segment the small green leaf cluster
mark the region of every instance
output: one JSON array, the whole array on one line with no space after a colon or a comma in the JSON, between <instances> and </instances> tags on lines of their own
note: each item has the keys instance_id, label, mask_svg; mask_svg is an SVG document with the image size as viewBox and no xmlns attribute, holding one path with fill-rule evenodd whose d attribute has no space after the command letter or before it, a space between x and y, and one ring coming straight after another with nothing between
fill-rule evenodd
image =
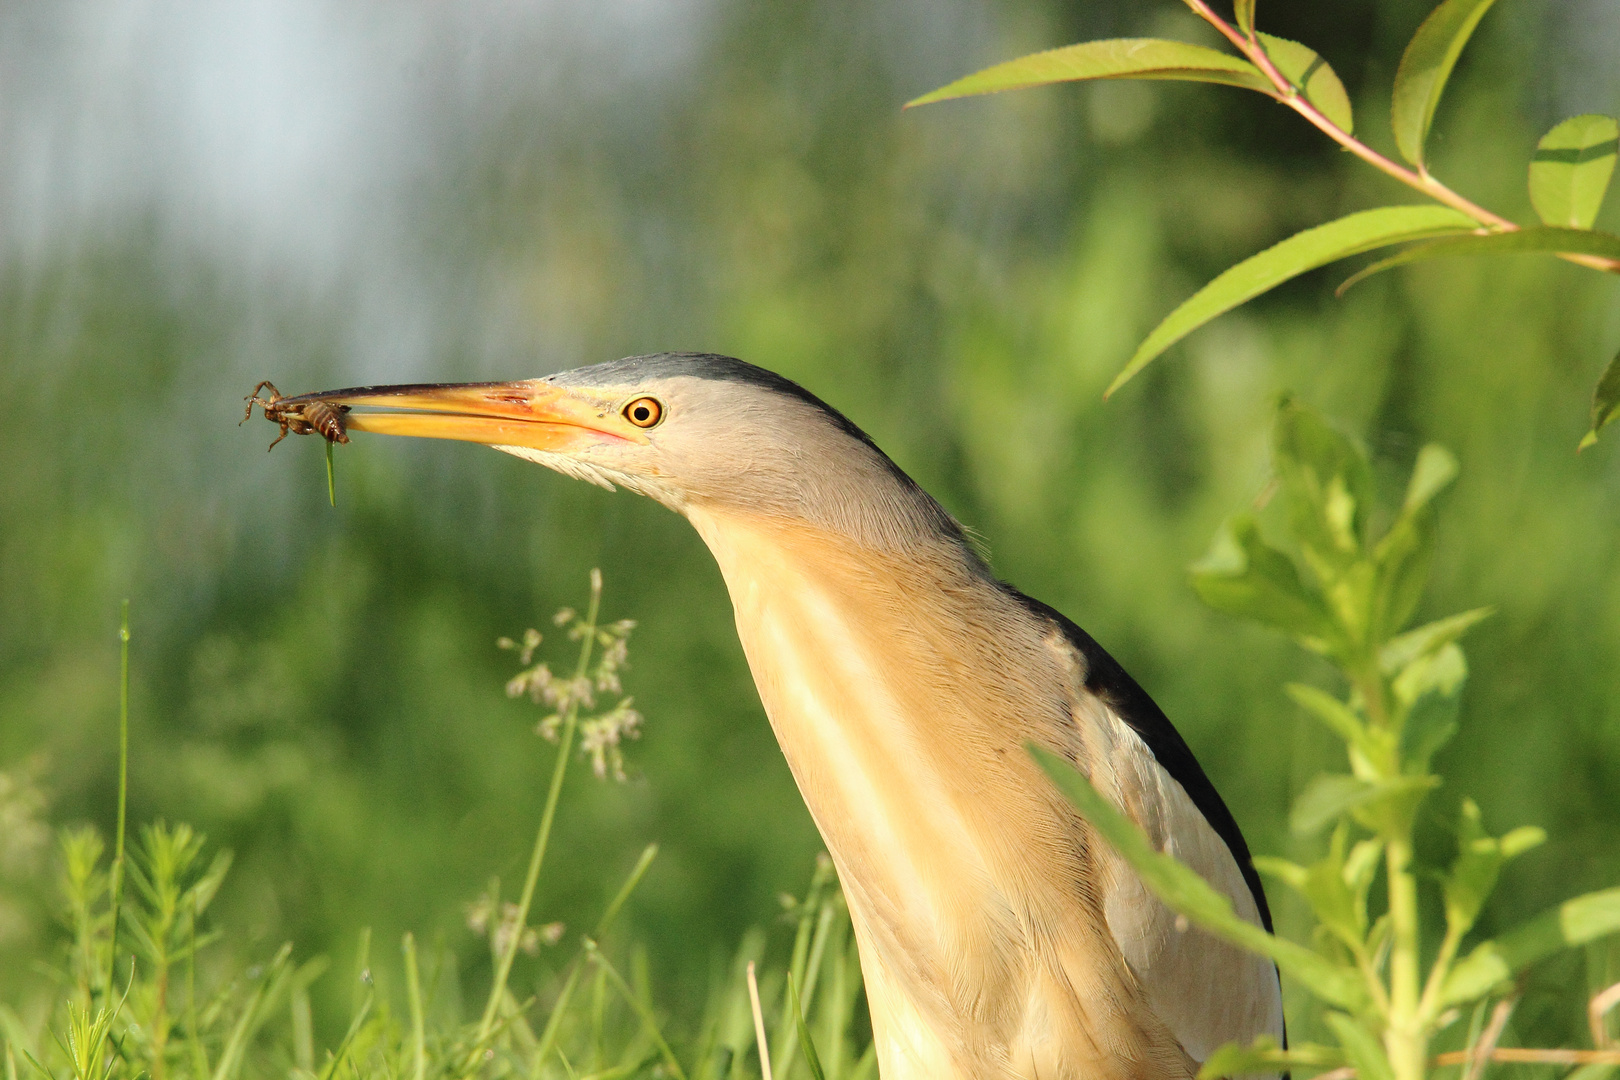
<instances>
[{"instance_id":1,"label":"small green leaf cluster","mask_svg":"<svg viewBox=\"0 0 1620 1080\"><path fill-rule=\"evenodd\" d=\"M1277 858L1255 858L1255 867L1303 897L1315 920L1309 947L1277 938L1238 917L1225 897L1172 857L1155 851L1140 829L1060 757L1035 748L1037 758L1069 798L1168 906L1213 933L1269 958L1326 1006L1322 1019L1338 1045L1297 1044L1285 1049L1269 1039L1219 1050L1202 1067L1205 1078L1287 1069L1349 1069L1380 1080L1420 1080L1430 1070L1430 1042L1472 1005L1476 1010L1507 994L1528 966L1556 952L1620 931L1620 887L1575 898L1511 931L1463 950L1505 863L1546 839L1538 828L1521 827L1499 837L1487 833L1475 802L1461 803L1455 855L1447 866L1431 869L1416 866L1413 836L1419 808L1441 781L1430 769L1434 755L1457 731L1458 701L1468 669L1459 639L1491 614L1488 608L1471 610L1408 629L1428 578L1435 541L1434 499L1458 474L1452 454L1433 444L1419 452L1401 505L1386 528L1374 536L1375 503L1370 465L1357 445L1300 403L1284 399L1273 432L1275 484L1296 556L1269 544L1252 514L1236 515L1219 533L1209 555L1192 570L1192 586L1211 607L1285 633L1338 668L1348 691L1341 697L1305 683L1287 686L1288 697L1345 743L1348 771L1315 777L1296 801L1290 825L1301 837L1330 832L1324 855L1308 865ZM1427 933L1420 922L1419 880L1436 880L1446 919L1443 930Z\"/></svg>"},{"instance_id":2,"label":"small green leaf cluster","mask_svg":"<svg viewBox=\"0 0 1620 1080\"><path fill-rule=\"evenodd\" d=\"M1135 351L1108 388L1108 396L1188 334L1213 319L1284 282L1321 266L1380 248L1412 245L1361 270L1342 284L1339 293L1374 273L1412 262L1456 255L1551 254L1603 272L1620 272L1620 236L1593 229L1614 169L1620 134L1615 118L1598 115L1576 116L1557 125L1541 139L1529 165L1529 195L1542 224L1523 227L1459 195L1431 174L1426 149L1438 107L1458 58L1495 0L1445 0L1424 20L1405 49L1392 88L1391 128L1404 166L1355 138L1351 102L1334 70L1310 47L1258 31L1253 0L1235 2L1231 24L1215 13L1206 0L1184 0L1194 13L1218 29L1238 55L1183 42L1140 38L1092 41L1037 53L990 67L912 100L908 106L1062 82L1113 79L1183 80L1233 86L1262 93L1294 110L1346 150L1439 204L1389 206L1356 212L1296 234L1226 270L1167 315ZM1598 381L1583 448L1596 440L1598 431L1620 414L1620 359L1618 355Z\"/></svg>"}]
</instances>

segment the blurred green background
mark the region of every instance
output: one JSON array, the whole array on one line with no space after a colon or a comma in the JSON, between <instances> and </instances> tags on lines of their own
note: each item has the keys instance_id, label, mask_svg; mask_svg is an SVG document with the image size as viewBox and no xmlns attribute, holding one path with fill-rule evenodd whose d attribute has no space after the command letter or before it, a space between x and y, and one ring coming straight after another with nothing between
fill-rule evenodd
<instances>
[{"instance_id":1,"label":"blurred green background","mask_svg":"<svg viewBox=\"0 0 1620 1080\"><path fill-rule=\"evenodd\" d=\"M118 599L134 607L132 820L189 820L238 857L215 916L252 931L232 948L348 955L362 925L389 943L407 928L456 952L464 986L488 981L488 955L462 913L491 877L520 878L551 760L532 705L503 697L513 659L493 643L584 599L589 568L605 571L605 617L639 619L627 684L648 720L627 787L576 774L565 801L537 918L586 925L646 841L664 849L629 912L673 1008L700 1000L713 960L807 879L819 841L763 719L713 562L686 524L646 499L603 492L476 446L363 438L338 450L338 508L327 507L319 441L290 440L267 457L270 425L239 426L242 396L262 377L289 393L371 382L519 378L640 352L690 348L730 353L788 374L845 411L987 542L999 574L1077 619L1124 661L1179 725L1260 853L1310 854L1285 826L1291 797L1333 758L1331 741L1285 701L1281 682L1327 675L1291 645L1201 609L1184 577L1220 521L1265 486L1271 403L1288 388L1365 439L1392 491L1427 440L1456 450L1464 474L1442 505L1436 580L1418 618L1492 603L1501 613L1471 636L1462 735L1442 756L1430 855L1445 855L1449 808L1471 793L1492 829L1542 824L1553 841L1511 867L1484 932L1620 875L1620 435L1577 458L1591 384L1620 343L1620 283L1546 258L1449 262L1383 275L1335 301L1338 269L1314 273L1196 334L1105 405L1100 391L1158 317L1228 264L1327 216L1409 197L1257 94L1177 83L1064 87L900 112L901 102L987 63L1089 37L1207 35L1176 2L989 0L564 0L449 4L270 0L209 4L0 1L0 771L0 998L28 1011L46 993L52 854L38 823L111 825L115 786ZM1620 9L1605 0L1512 0L1491 13L1462 64L1435 127L1435 170L1470 198L1529 221L1523 166L1538 134L1567 114L1620 110ZM1363 137L1389 152L1387 85L1424 0L1262 5L1261 22L1322 51L1351 88ZM1594 953L1539 972L1517 1023L1553 1039L1581 1029L1572 1005L1606 962ZM520 991L545 975L545 957L519 961ZM1281 903L1284 933L1304 914Z\"/></svg>"}]
</instances>

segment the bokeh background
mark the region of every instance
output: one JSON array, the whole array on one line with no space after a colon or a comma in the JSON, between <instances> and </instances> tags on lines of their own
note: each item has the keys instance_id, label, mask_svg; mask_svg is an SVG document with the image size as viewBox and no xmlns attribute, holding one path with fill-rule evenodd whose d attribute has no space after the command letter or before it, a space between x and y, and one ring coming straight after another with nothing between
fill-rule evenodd
<instances>
[{"instance_id":1,"label":"bokeh background","mask_svg":"<svg viewBox=\"0 0 1620 1080\"><path fill-rule=\"evenodd\" d=\"M1256 94L1176 83L1064 87L900 112L902 101L991 62L1093 36L1207 36L1174 0L474 0L5 1L0 3L0 771L0 998L26 1012L49 991L51 825L111 822L115 788L118 600L134 606L132 819L189 820L237 856L217 917L251 931L228 948L348 955L361 926L390 943L407 928L455 953L464 986L488 981L488 956L462 911L492 877L520 878L551 759L531 706L502 695L513 661L493 643L583 599L590 568L605 572L607 616L639 619L627 683L648 720L625 787L578 775L565 800L538 916L585 926L646 841L663 851L629 911L670 1009L697 1008L714 961L807 879L819 842L759 709L712 560L685 523L647 500L600 491L475 446L362 438L338 451L338 508L327 507L320 442L292 439L267 456L270 425L238 426L244 393L267 377L288 393L373 382L515 378L665 348L725 351L788 374L844 410L988 543L998 573L1077 619L1123 660L1178 723L1260 853L1311 854L1285 827L1290 798L1333 758L1331 743L1283 699L1281 682L1328 676L1290 644L1201 609L1184 578L1220 521L1262 491L1274 395L1291 389L1366 441L1392 498L1421 444L1440 440L1461 457L1463 477L1443 502L1436 579L1419 617L1491 603L1500 613L1472 635L1462 734L1438 761L1448 781L1426 826L1431 858L1444 857L1450 808L1471 793L1493 829L1542 824L1554 839L1508 871L1486 930L1620 877L1620 436L1577 458L1591 384L1620 344L1620 282L1543 258L1433 264L1380 277L1335 301L1339 270L1312 274L1198 333L1105 405L1100 391L1158 317L1228 263L1331 215L1410 197ZM1488 16L1437 119L1435 169L1468 196L1527 221L1524 164L1539 132L1574 112L1620 110L1620 8L1607 0L1512 0ZM1364 137L1387 151L1387 87L1424 0L1261 5L1268 28L1318 47L1350 86ZM1539 971L1517 1021L1528 1036L1575 1037L1575 1001L1614 963L1596 950ZM519 989L545 977L545 957L519 965ZM1303 913L1281 901L1282 929L1298 931Z\"/></svg>"}]
</instances>

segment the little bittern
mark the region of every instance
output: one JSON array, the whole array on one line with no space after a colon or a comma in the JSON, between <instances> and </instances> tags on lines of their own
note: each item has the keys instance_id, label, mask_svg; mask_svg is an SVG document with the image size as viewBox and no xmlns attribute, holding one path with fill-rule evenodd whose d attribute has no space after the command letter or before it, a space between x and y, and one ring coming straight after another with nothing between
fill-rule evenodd
<instances>
[{"instance_id":1,"label":"little bittern","mask_svg":"<svg viewBox=\"0 0 1620 1080\"><path fill-rule=\"evenodd\" d=\"M1069 806L1024 750L1030 741L1065 755L1152 838L1226 894L1243 917L1270 928L1266 900L1236 822L1176 730L1141 687L1090 636L1059 613L996 579L951 517L844 416L793 382L737 360L702 353L641 356L522 382L369 387L277 400L284 416L316 403L345 407L345 430L477 441L604 487L623 485L685 515L714 554L732 598L741 642L780 746L836 865L854 923L882 1075L888 1080L1138 1080L1191 1077L1217 1045L1283 1033L1276 969L1178 920Z\"/></svg>"}]
</instances>

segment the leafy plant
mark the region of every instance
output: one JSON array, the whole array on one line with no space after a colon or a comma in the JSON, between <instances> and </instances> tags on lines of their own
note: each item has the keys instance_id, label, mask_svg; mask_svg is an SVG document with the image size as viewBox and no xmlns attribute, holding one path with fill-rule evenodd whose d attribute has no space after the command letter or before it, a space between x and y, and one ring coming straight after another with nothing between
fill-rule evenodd
<instances>
[{"instance_id":1,"label":"leafy plant","mask_svg":"<svg viewBox=\"0 0 1620 1080\"><path fill-rule=\"evenodd\" d=\"M1237 55L1181 41L1134 38L1086 42L1022 57L980 71L912 100L907 106L1069 81L1139 79L1207 82L1257 91L1287 106L1360 160L1429 198L1432 204L1392 206L1360 211L1299 233L1229 268L1167 315L1136 350L1105 392L1108 396L1182 338L1205 323L1293 277L1341 259L1400 244L1412 245L1357 272L1340 287L1341 291L1373 273L1412 262L1455 255L1550 254L1599 271L1620 273L1620 236L1592 228L1614 169L1620 133L1613 118L1591 114L1562 121L1542 138L1528 165L1530 197L1541 223L1522 226L1460 195L1431 173L1426 149L1437 108L1459 56L1494 0L1444 0L1420 26L1404 51L1393 86L1391 125L1403 166L1355 137L1351 103L1337 74L1312 48L1257 30L1255 0L1235 0L1233 21L1220 17L1206 0L1184 0L1188 7L1229 41ZM1597 384L1585 447L1620 413L1620 358L1614 358Z\"/></svg>"},{"instance_id":2,"label":"leafy plant","mask_svg":"<svg viewBox=\"0 0 1620 1080\"><path fill-rule=\"evenodd\" d=\"M768 936L758 929L746 935L729 970L716 980L701 1022L688 1038L670 1034L666 1015L655 1005L645 948L631 947L626 965L609 941L622 910L657 856L656 844L644 849L588 934L575 937L572 958L526 997L513 991L515 957L564 940L562 923L530 926L530 918L575 741L599 778L624 777L623 743L641 724L621 686L633 621L600 624L602 577L593 570L586 612L563 609L554 620L579 647L568 678L533 659L543 637L535 630L499 644L518 653L525 668L506 685L510 696L528 695L551 710L536 730L558 746L543 814L519 898L503 903L497 882L468 911L468 923L489 942L494 977L477 1019L463 1023L442 977L456 959L447 949L422 957L411 933L401 941L403 1009L376 985L369 930L362 933L353 966L344 968L354 993L347 1027L336 1045L317 1056L310 988L332 967L323 956L296 963L291 942L257 963L238 963L253 951L241 926L208 926L206 918L231 866L226 852L204 859L205 838L186 825L149 824L126 852L120 834L109 866L106 842L90 827L66 830L61 836L60 915L68 933L51 1010L37 1023L0 1004L0 1064L7 1080L32 1072L52 1080L230 1080L277 1075L299 1080L375 1077L431 1080L671 1077L680 1080L745 1080L760 1075L792 1080L870 1080L877 1074L873 1045L858 1023L862 987L851 923L828 858L821 857L805 897L783 899L794 941L786 965L770 964L756 980ZM127 778L128 622L124 641L120 776ZM219 944L237 945L234 955L199 964L199 955ZM779 1007L779 1017L767 1036L762 1009ZM120 894L121 873L132 887Z\"/></svg>"},{"instance_id":3,"label":"leafy plant","mask_svg":"<svg viewBox=\"0 0 1620 1080\"><path fill-rule=\"evenodd\" d=\"M1298 1044L1283 1048L1268 1038L1220 1049L1202 1066L1204 1079L1277 1069L1347 1069L1367 1080L1421 1080L1434 1063L1482 1066L1486 1059L1620 1063L1615 1051L1517 1051L1517 1057L1495 1049L1519 977L1537 960L1620 931L1620 887L1576 897L1508 932L1463 949L1505 863L1545 840L1542 830L1525 826L1493 837L1471 799L1461 803L1455 856L1448 867L1420 868L1414 858L1414 827L1425 800L1441 783L1430 762L1456 731L1459 696L1468 670L1459 639L1491 613L1474 609L1406 630L1425 586L1434 545L1434 500L1457 474L1457 462L1445 448L1429 444L1418 455L1400 509L1375 538L1372 470L1356 445L1298 402L1282 401L1273 434L1274 472L1297 557L1269 545L1252 515L1237 515L1221 530L1208 556L1192 570L1192 586L1211 607L1281 631L1337 668L1347 689L1341 696L1304 683L1287 686L1288 697L1345 743L1349 771L1317 776L1297 799L1290 826L1301 837L1329 833L1324 856L1308 866L1277 858L1255 858L1258 869L1302 895L1316 919L1309 946L1272 936L1235 915L1229 902L1197 874L1153 848L1143 833L1064 760L1039 748L1031 750L1070 799L1167 905L1204 929L1269 958L1324 1005L1323 1019L1338 1045ZM1430 1061L1431 1042L1472 1008L1475 1020L1469 1050ZM1445 928L1426 935L1420 921L1419 882L1437 880ZM1481 1028L1485 1007L1498 1001L1497 1023ZM1434 954L1425 969L1425 937Z\"/></svg>"}]
</instances>

